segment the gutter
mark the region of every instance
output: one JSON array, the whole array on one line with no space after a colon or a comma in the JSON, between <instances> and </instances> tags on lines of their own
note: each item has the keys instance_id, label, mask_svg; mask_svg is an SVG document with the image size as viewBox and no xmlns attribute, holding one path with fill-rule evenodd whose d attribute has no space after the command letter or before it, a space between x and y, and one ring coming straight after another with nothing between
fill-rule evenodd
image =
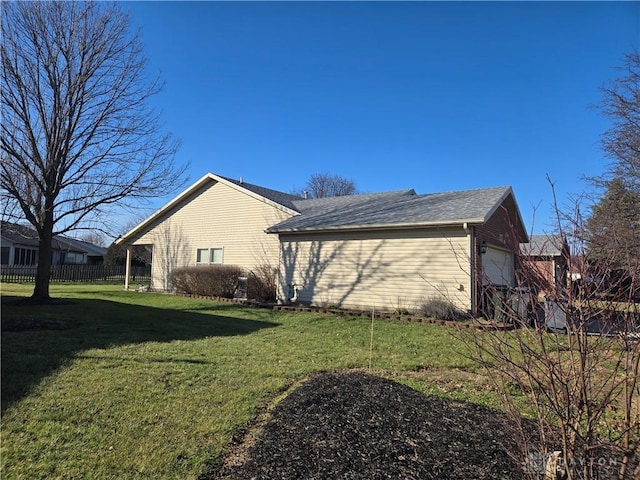
<instances>
[{"instance_id":1,"label":"gutter","mask_svg":"<svg viewBox=\"0 0 640 480\"><path fill-rule=\"evenodd\" d=\"M405 230L419 228L430 228L439 227L443 228L454 227L465 229L470 225L480 224L484 223L484 219L478 218L472 219L465 219L443 222L437 221L433 222L405 223L377 224L351 225L339 226L319 227L289 228L282 229L270 227L264 231L268 234L301 234L310 233L362 231L385 230Z\"/></svg>"}]
</instances>

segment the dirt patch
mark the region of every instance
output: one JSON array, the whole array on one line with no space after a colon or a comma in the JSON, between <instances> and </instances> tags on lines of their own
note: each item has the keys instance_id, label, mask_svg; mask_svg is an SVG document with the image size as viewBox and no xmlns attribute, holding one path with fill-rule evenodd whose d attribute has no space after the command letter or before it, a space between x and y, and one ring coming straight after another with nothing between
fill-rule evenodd
<instances>
[{"instance_id":1,"label":"dirt patch","mask_svg":"<svg viewBox=\"0 0 640 480\"><path fill-rule=\"evenodd\" d=\"M522 468L508 456L504 447L509 441L500 413L480 405L426 396L402 384L362 372L323 373L305 382L277 405L260 427L249 432L243 442L237 445L221 467L203 475L201 479L378 479L522 479Z\"/></svg>"}]
</instances>

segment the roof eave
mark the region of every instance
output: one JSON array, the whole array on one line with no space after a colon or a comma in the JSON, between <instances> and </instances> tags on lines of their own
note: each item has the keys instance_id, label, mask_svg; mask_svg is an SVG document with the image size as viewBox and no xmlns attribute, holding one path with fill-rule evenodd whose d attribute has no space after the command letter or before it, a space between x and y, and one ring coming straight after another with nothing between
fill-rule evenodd
<instances>
[{"instance_id":1,"label":"roof eave","mask_svg":"<svg viewBox=\"0 0 640 480\"><path fill-rule=\"evenodd\" d=\"M395 230L403 230L421 228L441 228L458 227L465 229L471 225L476 225L484 223L484 220L480 218L474 218L470 219L460 219L443 221L398 223L388 224L375 224L353 225L303 228L286 228L282 229L276 228L268 228L265 233L274 234L295 234L351 231Z\"/></svg>"}]
</instances>

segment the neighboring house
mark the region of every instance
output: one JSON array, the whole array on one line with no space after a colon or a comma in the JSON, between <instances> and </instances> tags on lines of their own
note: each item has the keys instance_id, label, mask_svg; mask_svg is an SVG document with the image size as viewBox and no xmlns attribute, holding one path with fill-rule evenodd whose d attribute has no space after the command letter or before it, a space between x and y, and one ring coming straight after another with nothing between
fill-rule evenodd
<instances>
[{"instance_id":1,"label":"neighboring house","mask_svg":"<svg viewBox=\"0 0 640 480\"><path fill-rule=\"evenodd\" d=\"M103 264L107 249L108 248L103 247L81 240L66 237L62 237L62 241L73 247L77 251L82 252L82 258L80 263L92 265L98 265ZM70 264L74 262L66 262Z\"/></svg>"},{"instance_id":2,"label":"neighboring house","mask_svg":"<svg viewBox=\"0 0 640 480\"><path fill-rule=\"evenodd\" d=\"M10 265L33 266L38 264L38 248L39 242L37 233L33 228L23 225L2 221L0 226L1 254L1 265ZM67 237L58 235L53 238L52 245L52 265L81 264L94 264L101 263L106 252L105 248Z\"/></svg>"},{"instance_id":3,"label":"neighboring house","mask_svg":"<svg viewBox=\"0 0 640 480\"><path fill-rule=\"evenodd\" d=\"M520 251L522 263L521 268L521 283L534 288L540 296L554 296L564 293L568 286L568 278L570 251L566 238L561 235L532 235L529 242L520 244Z\"/></svg>"},{"instance_id":4,"label":"neighboring house","mask_svg":"<svg viewBox=\"0 0 640 480\"><path fill-rule=\"evenodd\" d=\"M279 301L378 309L415 308L431 298L448 298L461 310L478 312L483 287L490 285L515 286L515 257L519 243L529 240L512 190L504 187L423 195L417 195L413 190L317 199L305 199L212 174L208 174L116 242L125 245L153 245L152 288L168 289L168 272L177 266L222 263L239 265L247 268L266 263L279 266Z\"/></svg>"}]
</instances>

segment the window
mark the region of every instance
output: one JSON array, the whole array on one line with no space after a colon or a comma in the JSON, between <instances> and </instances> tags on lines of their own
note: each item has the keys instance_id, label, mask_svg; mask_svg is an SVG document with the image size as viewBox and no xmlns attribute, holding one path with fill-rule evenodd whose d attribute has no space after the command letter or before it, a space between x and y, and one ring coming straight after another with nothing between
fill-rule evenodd
<instances>
[{"instance_id":1,"label":"window","mask_svg":"<svg viewBox=\"0 0 640 480\"><path fill-rule=\"evenodd\" d=\"M68 252L63 262L61 263L68 264L82 264L83 262L83 256L81 253L69 252Z\"/></svg>"},{"instance_id":2,"label":"window","mask_svg":"<svg viewBox=\"0 0 640 480\"><path fill-rule=\"evenodd\" d=\"M211 254L210 258L211 263L216 263L220 264L223 263L223 252L222 248L212 248L211 250Z\"/></svg>"},{"instance_id":3,"label":"window","mask_svg":"<svg viewBox=\"0 0 640 480\"><path fill-rule=\"evenodd\" d=\"M19 248L15 248L14 256L15 254L14 263L16 265L37 265L37 254L38 250Z\"/></svg>"},{"instance_id":4,"label":"window","mask_svg":"<svg viewBox=\"0 0 640 480\"><path fill-rule=\"evenodd\" d=\"M223 264L223 248L205 248L203 249L197 249L197 255L196 262L203 265L210 264Z\"/></svg>"}]
</instances>

